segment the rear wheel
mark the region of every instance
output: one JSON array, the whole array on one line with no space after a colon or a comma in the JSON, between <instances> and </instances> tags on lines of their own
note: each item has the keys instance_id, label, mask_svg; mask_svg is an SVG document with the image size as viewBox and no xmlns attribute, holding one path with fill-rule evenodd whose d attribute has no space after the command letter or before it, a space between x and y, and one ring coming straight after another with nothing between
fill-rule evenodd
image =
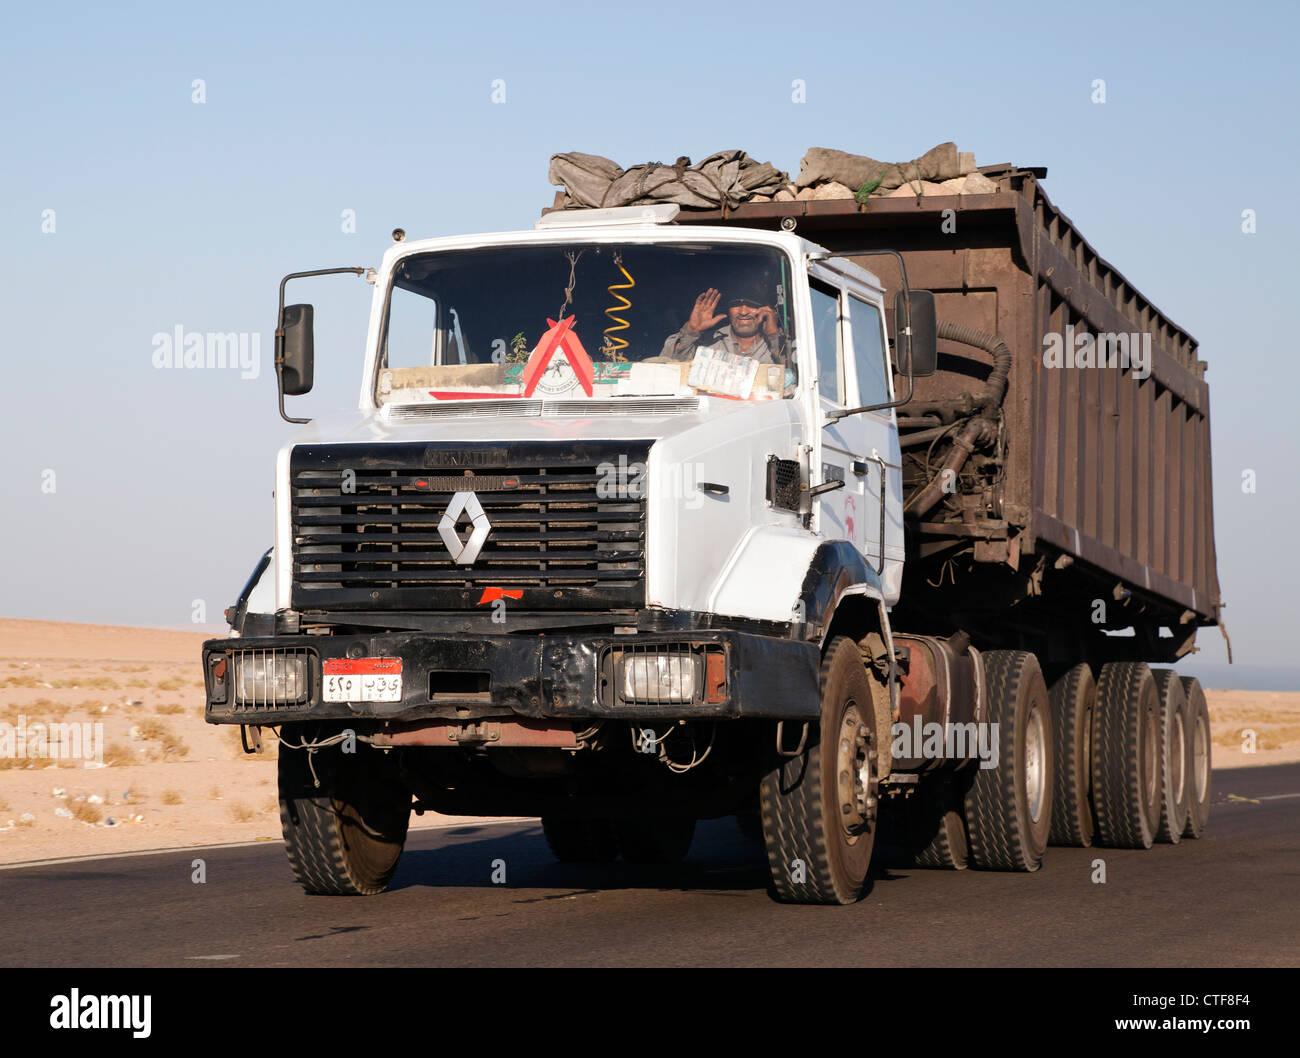
<instances>
[{"instance_id":1,"label":"rear wheel","mask_svg":"<svg viewBox=\"0 0 1300 1058\"><path fill-rule=\"evenodd\" d=\"M1093 798L1096 811L1096 836L1098 844L1120 848L1150 848L1159 826L1162 782L1160 724L1160 700L1155 679L1147 665L1141 662L1114 662L1103 665L1098 682L1097 701L1093 716L1092 765Z\"/></svg>"},{"instance_id":2,"label":"rear wheel","mask_svg":"<svg viewBox=\"0 0 1300 1058\"><path fill-rule=\"evenodd\" d=\"M1096 697L1096 687L1090 668L1085 664L1078 664L1053 683L1049 693L1054 734L1056 772L1050 843L1059 846L1087 847L1092 844L1094 827L1091 797L1091 726Z\"/></svg>"},{"instance_id":3,"label":"rear wheel","mask_svg":"<svg viewBox=\"0 0 1300 1058\"><path fill-rule=\"evenodd\" d=\"M1188 703L1187 721L1188 751L1187 781L1189 788L1187 821L1183 835L1190 838L1201 838L1208 823L1211 783L1211 735L1207 701L1202 687L1196 678L1180 678Z\"/></svg>"},{"instance_id":4,"label":"rear wheel","mask_svg":"<svg viewBox=\"0 0 1300 1058\"><path fill-rule=\"evenodd\" d=\"M695 818L685 817L620 820L616 825L618 840L624 858L627 862L637 864L675 864L684 859L693 841L696 823Z\"/></svg>"},{"instance_id":5,"label":"rear wheel","mask_svg":"<svg viewBox=\"0 0 1300 1058\"><path fill-rule=\"evenodd\" d=\"M1047 845L1052 816L1053 764L1051 714L1046 686L1036 656L1024 651L999 650L983 653L988 722L997 725L995 740L999 754L995 767L977 768L965 797L965 813L972 865L984 870L1038 871Z\"/></svg>"},{"instance_id":6,"label":"rear wheel","mask_svg":"<svg viewBox=\"0 0 1300 1058\"><path fill-rule=\"evenodd\" d=\"M605 863L613 861L617 857L619 849L617 833L611 821L603 819L542 816L542 823L545 839L552 853L559 862L566 863L592 862Z\"/></svg>"},{"instance_id":7,"label":"rear wheel","mask_svg":"<svg viewBox=\"0 0 1300 1058\"><path fill-rule=\"evenodd\" d=\"M917 791L903 807L904 833L915 866L929 869L965 870L970 862L963 810L963 790L970 777L964 773L953 774L942 773L920 779Z\"/></svg>"},{"instance_id":8,"label":"rear wheel","mask_svg":"<svg viewBox=\"0 0 1300 1058\"><path fill-rule=\"evenodd\" d=\"M795 757L782 759L762 780L760 791L761 816L774 894L780 900L793 903L848 904L857 901L868 872L877 827L878 781L874 696L857 644L846 637L836 637L827 648L820 671L822 693L820 722L809 723L804 751Z\"/></svg>"},{"instance_id":9,"label":"rear wheel","mask_svg":"<svg viewBox=\"0 0 1300 1058\"><path fill-rule=\"evenodd\" d=\"M1178 844L1187 826L1190 790L1187 780L1189 750L1187 697L1180 679L1172 669L1152 670L1160 703L1161 729L1162 781L1160 796L1160 814L1156 840L1168 844Z\"/></svg>"},{"instance_id":10,"label":"rear wheel","mask_svg":"<svg viewBox=\"0 0 1300 1058\"><path fill-rule=\"evenodd\" d=\"M286 731L279 750L278 777L281 822L287 855L293 872L306 893L330 895L375 895L385 890L394 873L406 840L412 796L399 780L395 758L358 741L353 752L344 752L339 744L317 750L309 762L309 750L291 748L305 738L300 731Z\"/></svg>"}]
</instances>

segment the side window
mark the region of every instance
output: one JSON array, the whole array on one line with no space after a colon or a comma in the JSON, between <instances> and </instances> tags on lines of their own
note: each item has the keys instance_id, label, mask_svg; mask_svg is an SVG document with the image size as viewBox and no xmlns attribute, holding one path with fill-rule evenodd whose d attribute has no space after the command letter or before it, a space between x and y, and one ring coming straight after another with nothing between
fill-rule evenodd
<instances>
[{"instance_id":1,"label":"side window","mask_svg":"<svg viewBox=\"0 0 1300 1058\"><path fill-rule=\"evenodd\" d=\"M392 368L430 367L437 363L439 341L437 304L433 299L395 286L390 295L390 308L386 337L387 365Z\"/></svg>"},{"instance_id":2,"label":"side window","mask_svg":"<svg viewBox=\"0 0 1300 1058\"><path fill-rule=\"evenodd\" d=\"M890 399L881 318L878 308L851 296L849 300L851 329L860 405L867 406L888 403Z\"/></svg>"},{"instance_id":3,"label":"side window","mask_svg":"<svg viewBox=\"0 0 1300 1058\"><path fill-rule=\"evenodd\" d=\"M810 290L813 314L814 336L817 357L819 390L821 395L835 403L844 404L844 395L839 368L839 293L832 287L814 280L810 284Z\"/></svg>"}]
</instances>

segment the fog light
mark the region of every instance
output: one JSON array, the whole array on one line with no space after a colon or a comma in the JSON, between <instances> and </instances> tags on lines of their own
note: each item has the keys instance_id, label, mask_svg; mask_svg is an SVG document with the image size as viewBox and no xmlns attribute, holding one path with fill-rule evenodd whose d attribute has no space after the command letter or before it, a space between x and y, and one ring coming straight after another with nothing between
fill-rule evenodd
<instances>
[{"instance_id":1,"label":"fog light","mask_svg":"<svg viewBox=\"0 0 1300 1058\"><path fill-rule=\"evenodd\" d=\"M235 685L237 698L243 703L250 704L263 703L267 704L305 701L307 692L307 670L306 657L257 651L235 658Z\"/></svg>"},{"instance_id":2,"label":"fog light","mask_svg":"<svg viewBox=\"0 0 1300 1058\"><path fill-rule=\"evenodd\" d=\"M623 661L622 695L625 700L644 702L690 702L696 695L696 658L689 654L651 654L625 657Z\"/></svg>"}]
</instances>

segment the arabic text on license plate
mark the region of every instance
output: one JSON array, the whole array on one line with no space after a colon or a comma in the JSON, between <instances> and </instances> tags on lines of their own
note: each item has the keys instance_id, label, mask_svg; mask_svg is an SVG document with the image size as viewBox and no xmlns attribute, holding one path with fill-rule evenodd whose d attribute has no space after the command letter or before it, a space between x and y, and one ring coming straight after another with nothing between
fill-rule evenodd
<instances>
[{"instance_id":1,"label":"arabic text on license plate","mask_svg":"<svg viewBox=\"0 0 1300 1058\"><path fill-rule=\"evenodd\" d=\"M399 702L402 695L402 659L386 658L360 658L356 659L334 659L323 661L323 700L327 702Z\"/></svg>"}]
</instances>

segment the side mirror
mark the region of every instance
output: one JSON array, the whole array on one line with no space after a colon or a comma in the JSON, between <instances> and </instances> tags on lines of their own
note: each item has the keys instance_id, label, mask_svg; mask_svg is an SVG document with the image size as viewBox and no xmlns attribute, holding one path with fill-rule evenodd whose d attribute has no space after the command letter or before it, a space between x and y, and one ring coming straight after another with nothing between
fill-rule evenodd
<instances>
[{"instance_id":1,"label":"side mirror","mask_svg":"<svg viewBox=\"0 0 1300 1058\"><path fill-rule=\"evenodd\" d=\"M909 371L913 377L929 377L937 370L937 331L935 305L933 292L924 290L909 290L911 317L909 322L904 294L901 290L896 294L894 317L896 334L897 372L904 375Z\"/></svg>"},{"instance_id":2,"label":"side mirror","mask_svg":"<svg viewBox=\"0 0 1300 1058\"><path fill-rule=\"evenodd\" d=\"M309 304L295 304L284 307L281 319L283 363L281 367L282 393L289 395L302 395L312 390L314 379L314 351L313 306Z\"/></svg>"}]
</instances>

